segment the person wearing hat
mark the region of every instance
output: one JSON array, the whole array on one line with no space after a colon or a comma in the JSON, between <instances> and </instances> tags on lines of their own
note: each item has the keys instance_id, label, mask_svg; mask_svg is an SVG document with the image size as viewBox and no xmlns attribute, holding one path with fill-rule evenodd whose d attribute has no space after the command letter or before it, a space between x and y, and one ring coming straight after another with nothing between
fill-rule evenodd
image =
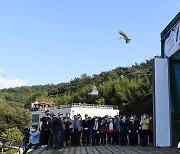
<instances>
[{"instance_id":1,"label":"person wearing hat","mask_svg":"<svg viewBox=\"0 0 180 154\"><path fill-rule=\"evenodd\" d=\"M33 126L32 124L32 127L29 133L32 137L32 139L28 146L26 147L24 152L23 153L23 154L27 153L27 152L30 148L34 146L34 150L38 149L40 136L40 131L38 130L38 126L34 124Z\"/></svg>"}]
</instances>

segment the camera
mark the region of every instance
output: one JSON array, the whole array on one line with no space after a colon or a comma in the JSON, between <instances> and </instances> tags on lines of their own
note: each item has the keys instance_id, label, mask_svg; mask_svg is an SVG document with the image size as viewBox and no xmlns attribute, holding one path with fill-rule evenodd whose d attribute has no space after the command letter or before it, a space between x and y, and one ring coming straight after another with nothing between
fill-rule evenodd
<instances>
[{"instance_id":1,"label":"camera","mask_svg":"<svg viewBox=\"0 0 180 154\"><path fill-rule=\"evenodd\" d=\"M30 130L29 128L25 128L22 132L25 137L29 138L29 134Z\"/></svg>"}]
</instances>

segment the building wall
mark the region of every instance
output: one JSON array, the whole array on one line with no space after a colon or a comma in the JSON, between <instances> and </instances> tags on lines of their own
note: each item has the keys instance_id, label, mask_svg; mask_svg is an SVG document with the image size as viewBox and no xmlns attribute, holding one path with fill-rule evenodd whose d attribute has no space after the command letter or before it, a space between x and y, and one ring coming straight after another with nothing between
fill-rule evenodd
<instances>
[{"instance_id":1,"label":"building wall","mask_svg":"<svg viewBox=\"0 0 180 154\"><path fill-rule=\"evenodd\" d=\"M119 110L109 109L93 108L89 108L77 107L79 108L74 107L72 108L71 109L71 117L72 119L73 115L79 114L83 117L81 118L84 118L85 114L89 114L87 115L91 117L97 116L101 116L102 117L106 115L108 115L114 117L115 115L119 115Z\"/></svg>"},{"instance_id":2,"label":"building wall","mask_svg":"<svg viewBox=\"0 0 180 154\"><path fill-rule=\"evenodd\" d=\"M50 110L50 113L53 113L57 115L59 112L63 114L63 116L67 116L65 115L70 114L70 118L73 119L73 116L79 114L81 115L84 120L84 118L85 114L89 114L87 115L92 117L96 116L99 116L104 117L102 116L108 115L114 117L115 115L119 115L119 110L110 109L94 108L78 107L73 107L71 108L66 108ZM40 119L45 115L44 111L33 111L32 113L31 111L32 119L32 123L37 123L39 126Z\"/></svg>"},{"instance_id":3,"label":"building wall","mask_svg":"<svg viewBox=\"0 0 180 154\"><path fill-rule=\"evenodd\" d=\"M37 123L39 126L40 120L44 115L45 117L45 110L43 111L35 111L31 112L32 118L32 123ZM71 109L69 108L64 108L62 109L56 109L50 110L50 113L53 113L57 115L58 113L62 113L64 117L65 116L68 114L70 114Z\"/></svg>"}]
</instances>

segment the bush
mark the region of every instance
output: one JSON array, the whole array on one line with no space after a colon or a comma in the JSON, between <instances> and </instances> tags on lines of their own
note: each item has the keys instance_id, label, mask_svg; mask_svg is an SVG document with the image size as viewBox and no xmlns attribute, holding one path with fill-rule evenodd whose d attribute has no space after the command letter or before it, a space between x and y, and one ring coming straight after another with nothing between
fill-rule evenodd
<instances>
[{"instance_id":1,"label":"bush","mask_svg":"<svg viewBox=\"0 0 180 154\"><path fill-rule=\"evenodd\" d=\"M20 129L14 128L10 128L8 129L4 132L3 132L1 136L2 142L8 144L9 146L19 144L20 143L22 139L22 135L20 131L18 130Z\"/></svg>"}]
</instances>

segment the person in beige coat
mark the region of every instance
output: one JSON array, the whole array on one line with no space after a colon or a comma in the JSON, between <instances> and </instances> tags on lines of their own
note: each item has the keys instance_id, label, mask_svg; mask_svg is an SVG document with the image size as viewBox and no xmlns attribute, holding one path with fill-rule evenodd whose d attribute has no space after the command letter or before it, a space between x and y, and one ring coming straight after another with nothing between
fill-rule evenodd
<instances>
[{"instance_id":1,"label":"person in beige coat","mask_svg":"<svg viewBox=\"0 0 180 154\"><path fill-rule=\"evenodd\" d=\"M140 124L142 129L142 146L147 146L148 144L148 136L149 124L149 120L147 116L146 115L145 113L142 117Z\"/></svg>"}]
</instances>

